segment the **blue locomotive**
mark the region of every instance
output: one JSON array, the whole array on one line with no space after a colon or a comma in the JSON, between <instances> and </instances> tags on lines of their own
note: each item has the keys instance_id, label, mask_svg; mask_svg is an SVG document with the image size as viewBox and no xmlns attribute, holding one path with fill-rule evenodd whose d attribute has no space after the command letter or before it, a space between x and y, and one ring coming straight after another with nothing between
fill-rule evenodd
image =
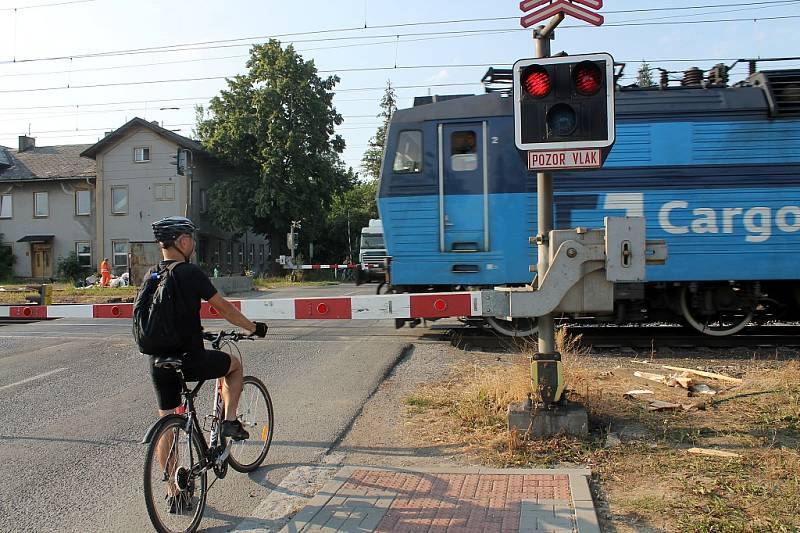
<instances>
[{"instance_id":1,"label":"blue locomotive","mask_svg":"<svg viewBox=\"0 0 800 533\"><path fill-rule=\"evenodd\" d=\"M752 322L800 318L800 70L753 72L747 80L734 86L705 83L693 75L682 87L616 88L617 140L602 170L554 173L556 228L603 227L603 216L647 216L648 238L666 240L670 254L666 265L648 267L646 284L619 284L615 289L615 314L597 319L621 322L682 320L710 336L736 333ZM531 282L530 265L536 265L536 246L528 242L536 232L536 174L527 170L524 157L515 147L511 88L475 96L427 97L416 99L414 107L396 111L391 119L377 200L390 259L390 288L397 292L445 291L522 285ZM525 335L536 331L533 320L489 321L501 333Z\"/></svg>"}]
</instances>

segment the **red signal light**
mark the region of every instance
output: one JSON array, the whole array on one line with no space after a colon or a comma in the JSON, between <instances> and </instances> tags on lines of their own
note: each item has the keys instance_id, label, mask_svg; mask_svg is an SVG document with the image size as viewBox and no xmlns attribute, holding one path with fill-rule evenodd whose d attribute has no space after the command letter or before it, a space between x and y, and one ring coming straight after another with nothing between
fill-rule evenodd
<instances>
[{"instance_id":1,"label":"red signal light","mask_svg":"<svg viewBox=\"0 0 800 533\"><path fill-rule=\"evenodd\" d=\"M542 67L535 66L527 70L523 84L526 91L532 96L538 98L546 96L551 91L551 82L549 73Z\"/></svg>"},{"instance_id":2,"label":"red signal light","mask_svg":"<svg viewBox=\"0 0 800 533\"><path fill-rule=\"evenodd\" d=\"M578 65L575 70L573 76L575 87L578 93L586 96L590 96L598 92L602 86L602 73L600 69L596 64L589 62L585 62Z\"/></svg>"}]
</instances>

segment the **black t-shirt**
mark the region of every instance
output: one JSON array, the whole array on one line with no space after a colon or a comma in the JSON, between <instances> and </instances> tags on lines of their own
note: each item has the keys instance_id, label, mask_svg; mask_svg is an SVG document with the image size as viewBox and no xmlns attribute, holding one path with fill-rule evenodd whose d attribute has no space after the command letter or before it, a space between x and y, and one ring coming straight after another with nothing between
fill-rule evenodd
<instances>
[{"instance_id":1,"label":"black t-shirt","mask_svg":"<svg viewBox=\"0 0 800 533\"><path fill-rule=\"evenodd\" d=\"M184 312L179 314L176 321L180 328L187 336L189 340L185 349L188 353L204 350L200 314L201 300L209 300L218 292L205 273L196 264L183 262L174 267L172 273L178 293L178 297ZM169 260L161 261L157 267L152 267L147 276L175 261Z\"/></svg>"}]
</instances>

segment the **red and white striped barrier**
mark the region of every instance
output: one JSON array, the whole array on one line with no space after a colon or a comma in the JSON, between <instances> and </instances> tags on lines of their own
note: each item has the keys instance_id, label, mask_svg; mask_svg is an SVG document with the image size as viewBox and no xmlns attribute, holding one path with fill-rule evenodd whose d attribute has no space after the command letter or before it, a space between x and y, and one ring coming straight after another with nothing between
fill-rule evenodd
<instances>
[{"instance_id":1,"label":"red and white striped barrier","mask_svg":"<svg viewBox=\"0 0 800 533\"><path fill-rule=\"evenodd\" d=\"M356 268L360 265L356 264L307 264L305 265L295 265L292 267L287 267L287 269L294 270L329 270L352 269Z\"/></svg>"},{"instance_id":2,"label":"red and white striped barrier","mask_svg":"<svg viewBox=\"0 0 800 533\"><path fill-rule=\"evenodd\" d=\"M443 293L380 295L320 298L231 300L248 318L258 320L272 320L338 319L342 320L416 318L426 319L471 316L482 316L483 310L481 292L462 292L458 293ZM40 306L0 306L0 317L41 319L56 318L132 318L133 303L114 304L71 304ZM201 317L205 319L219 318L219 313L205 301L201 307Z\"/></svg>"}]
</instances>

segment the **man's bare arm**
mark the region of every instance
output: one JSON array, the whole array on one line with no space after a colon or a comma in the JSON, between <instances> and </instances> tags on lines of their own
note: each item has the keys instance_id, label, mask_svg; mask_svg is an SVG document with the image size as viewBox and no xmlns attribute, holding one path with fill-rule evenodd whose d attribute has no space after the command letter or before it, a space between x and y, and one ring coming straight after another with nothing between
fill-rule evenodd
<instances>
[{"instance_id":1,"label":"man's bare arm","mask_svg":"<svg viewBox=\"0 0 800 533\"><path fill-rule=\"evenodd\" d=\"M253 334L256 330L256 324L244 316L237 308L218 293L217 292L208 302L219 312L220 316L232 324L247 330Z\"/></svg>"}]
</instances>

